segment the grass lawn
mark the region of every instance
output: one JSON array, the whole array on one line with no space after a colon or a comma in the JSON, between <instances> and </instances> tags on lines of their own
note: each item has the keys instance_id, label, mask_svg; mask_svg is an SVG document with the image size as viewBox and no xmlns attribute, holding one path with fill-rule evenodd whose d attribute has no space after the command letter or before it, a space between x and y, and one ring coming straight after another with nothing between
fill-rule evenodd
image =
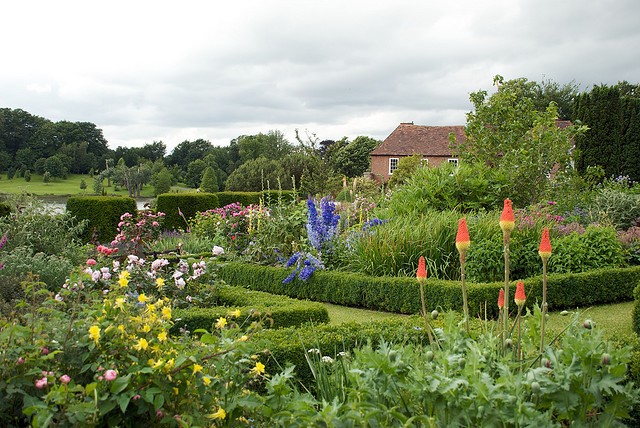
<instances>
[{"instance_id":1,"label":"grass lawn","mask_svg":"<svg viewBox=\"0 0 640 428\"><path fill-rule=\"evenodd\" d=\"M580 309L581 315L579 319L581 322L586 319L590 319L595 322L597 328L602 329L607 338L623 340L633 336L632 325L632 314L634 302L627 302L618 304L595 306L590 308ZM377 321L406 316L398 314L347 307L325 303L330 319L331 324L339 324L347 322L363 322ZM558 312L549 313L548 324L550 331L561 331L572 318L572 310L566 316Z\"/></svg>"},{"instance_id":2,"label":"grass lawn","mask_svg":"<svg viewBox=\"0 0 640 428\"><path fill-rule=\"evenodd\" d=\"M6 180L6 175L0 177L0 194L10 194L27 193L40 196L61 196L92 195L94 179L88 175L73 174L69 174L67 179L54 178L50 183L44 183L42 175L32 174L31 181L27 182L22 178L14 178L10 180ZM128 190L121 188L116 189L112 182L112 187L104 187L105 191L108 195L113 195L128 196ZM146 185L142 187L141 197L148 198L152 198L154 189L151 185ZM172 191L187 191L192 189L181 187L172 187ZM80 183L83 178L88 187L83 190L80 187ZM106 186L108 180L104 180L103 186Z\"/></svg>"}]
</instances>

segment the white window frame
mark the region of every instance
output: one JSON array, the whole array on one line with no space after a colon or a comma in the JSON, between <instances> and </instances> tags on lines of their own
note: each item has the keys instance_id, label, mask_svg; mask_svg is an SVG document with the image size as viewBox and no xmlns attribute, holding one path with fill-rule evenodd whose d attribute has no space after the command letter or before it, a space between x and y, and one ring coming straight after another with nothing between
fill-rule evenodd
<instances>
[{"instance_id":1,"label":"white window frame","mask_svg":"<svg viewBox=\"0 0 640 428\"><path fill-rule=\"evenodd\" d=\"M389 158L389 164L388 162L389 171L389 175L393 175L393 171L397 170L399 162L399 158ZM391 161L395 161L395 165L392 165L394 162Z\"/></svg>"},{"instance_id":2,"label":"white window frame","mask_svg":"<svg viewBox=\"0 0 640 428\"><path fill-rule=\"evenodd\" d=\"M448 162L451 163L455 164L456 168L459 164L459 162L458 158L448 158Z\"/></svg>"},{"instance_id":3,"label":"white window frame","mask_svg":"<svg viewBox=\"0 0 640 428\"><path fill-rule=\"evenodd\" d=\"M429 164L429 158L425 157L424 156L421 160L421 166L428 166Z\"/></svg>"}]
</instances>

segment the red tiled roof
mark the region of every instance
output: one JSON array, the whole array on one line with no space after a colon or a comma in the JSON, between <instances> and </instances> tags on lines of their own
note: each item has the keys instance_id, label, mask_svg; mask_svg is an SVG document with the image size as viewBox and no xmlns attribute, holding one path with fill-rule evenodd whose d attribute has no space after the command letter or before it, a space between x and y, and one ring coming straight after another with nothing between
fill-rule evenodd
<instances>
[{"instance_id":1,"label":"red tiled roof","mask_svg":"<svg viewBox=\"0 0 640 428\"><path fill-rule=\"evenodd\" d=\"M402 123L370 154L384 156L420 154L424 156L451 156L452 151L449 145L449 135L452 131L455 134L458 141L465 141L464 126L425 126L415 125L411 123Z\"/></svg>"}]
</instances>

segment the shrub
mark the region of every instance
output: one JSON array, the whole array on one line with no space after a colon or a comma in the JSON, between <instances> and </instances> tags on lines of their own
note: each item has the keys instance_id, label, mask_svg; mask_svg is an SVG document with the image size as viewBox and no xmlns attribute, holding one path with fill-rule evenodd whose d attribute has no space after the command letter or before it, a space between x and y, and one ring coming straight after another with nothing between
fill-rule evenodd
<instances>
[{"instance_id":1,"label":"shrub","mask_svg":"<svg viewBox=\"0 0 640 428\"><path fill-rule=\"evenodd\" d=\"M137 206L134 198L122 197L92 196L76 196L68 198L66 208L69 214L80 221L87 220L87 226L82 236L85 241L94 240L100 242L110 242L117 234L117 225L122 215L127 212L132 213L137 212Z\"/></svg>"},{"instance_id":2,"label":"shrub","mask_svg":"<svg viewBox=\"0 0 640 428\"><path fill-rule=\"evenodd\" d=\"M219 207L218 197L214 194L208 193L197 193L193 193L165 194L161 194L157 196L156 205L157 211L165 213L165 217L163 227L167 230L180 230L188 227L187 222L195 216L197 212L202 212Z\"/></svg>"},{"instance_id":3,"label":"shrub","mask_svg":"<svg viewBox=\"0 0 640 428\"><path fill-rule=\"evenodd\" d=\"M40 252L34 253L32 249L28 247L17 247L11 251L3 253L3 260L5 267L0 272L0 283L3 283L6 278L15 278L16 281L12 283L12 288L19 288L20 281L26 280L31 274L31 277L46 284L48 289L52 290L56 290L60 288L74 266L73 262L67 258L53 254L47 254Z\"/></svg>"},{"instance_id":4,"label":"shrub","mask_svg":"<svg viewBox=\"0 0 640 428\"><path fill-rule=\"evenodd\" d=\"M571 272L583 272L593 269L611 267L615 268L625 266L624 250L617 238L616 231L611 227L606 227L591 225L586 228L584 234L572 233L568 235L559 237L554 242L554 254L549 263L550 272L566 273Z\"/></svg>"}]
</instances>

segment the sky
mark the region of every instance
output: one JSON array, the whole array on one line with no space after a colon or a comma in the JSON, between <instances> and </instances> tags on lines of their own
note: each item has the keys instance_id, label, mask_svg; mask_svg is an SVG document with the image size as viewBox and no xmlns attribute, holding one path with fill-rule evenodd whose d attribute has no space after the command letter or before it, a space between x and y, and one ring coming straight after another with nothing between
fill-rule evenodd
<instances>
[{"instance_id":1,"label":"sky","mask_svg":"<svg viewBox=\"0 0 640 428\"><path fill-rule=\"evenodd\" d=\"M54 121L91 122L101 129L112 150L119 146L135 147L161 140L169 152L182 141L202 138L216 145L225 145L238 136L278 130L295 143L295 132L322 140L368 136L383 140L403 121L423 125L464 125L471 106L468 94L480 90L492 91L493 76L578 84L581 90L625 80L640 84L640 2L636 0L458 0L447 1L275 0L198 1L96 0L23 0L3 3L0 19L0 107L19 109Z\"/></svg>"}]
</instances>

